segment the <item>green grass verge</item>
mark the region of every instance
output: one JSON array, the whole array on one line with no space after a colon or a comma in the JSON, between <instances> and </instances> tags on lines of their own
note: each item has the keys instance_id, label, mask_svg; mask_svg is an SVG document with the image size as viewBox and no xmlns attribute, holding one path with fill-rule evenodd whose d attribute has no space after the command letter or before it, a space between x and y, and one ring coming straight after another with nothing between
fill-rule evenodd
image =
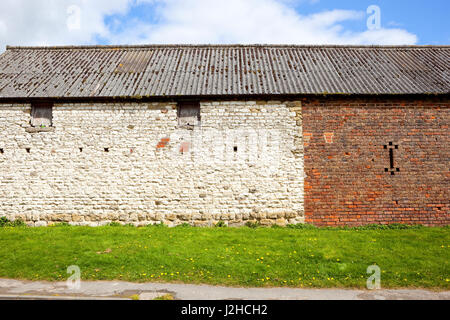
<instances>
[{"instance_id":1,"label":"green grass verge","mask_svg":"<svg viewBox=\"0 0 450 320\"><path fill-rule=\"evenodd\" d=\"M39 280L66 280L70 275L66 272L68 265L80 266L83 280L110 280L117 279L136 282L175 282L238 286L341 287L364 288L368 277L367 266L375 264L381 268L381 284L383 288L416 287L439 289L449 289L450 228L427 228L381 227L369 227L353 229L322 229L304 226L288 228L230 228L154 227L109 226L96 228L63 226L40 228L6 226L0 229L0 278Z\"/></svg>"},{"instance_id":2,"label":"green grass verge","mask_svg":"<svg viewBox=\"0 0 450 320\"><path fill-rule=\"evenodd\" d=\"M174 297L172 295L168 294L161 296L154 299L152 300L174 300Z\"/></svg>"}]
</instances>

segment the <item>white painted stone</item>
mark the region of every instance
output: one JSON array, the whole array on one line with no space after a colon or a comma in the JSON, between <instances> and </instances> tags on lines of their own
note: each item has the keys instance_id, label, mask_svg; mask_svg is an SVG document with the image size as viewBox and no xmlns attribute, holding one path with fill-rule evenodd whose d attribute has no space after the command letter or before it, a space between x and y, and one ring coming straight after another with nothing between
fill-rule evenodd
<instances>
[{"instance_id":1,"label":"white painted stone","mask_svg":"<svg viewBox=\"0 0 450 320\"><path fill-rule=\"evenodd\" d=\"M0 156L0 215L13 219L20 214L28 223L40 226L52 221L83 225L98 226L113 221L138 225L153 224L163 220L166 224L175 225L186 222L211 225L222 219L231 225L241 225L250 219L287 219L303 223L303 189L304 173L301 119L301 107L292 103L244 101L216 102L201 103L201 126L190 130L178 128L176 104L172 103L82 104L56 104L53 109L54 131L30 134L25 131L30 122L30 105L0 105L0 147L5 151ZM186 142L189 146L187 152L181 154L180 149Z\"/></svg>"}]
</instances>

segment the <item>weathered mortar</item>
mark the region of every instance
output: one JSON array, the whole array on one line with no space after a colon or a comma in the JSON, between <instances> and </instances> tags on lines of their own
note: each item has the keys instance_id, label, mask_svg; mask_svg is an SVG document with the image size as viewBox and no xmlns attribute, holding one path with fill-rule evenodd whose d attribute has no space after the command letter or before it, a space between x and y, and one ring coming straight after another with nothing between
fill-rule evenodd
<instances>
[{"instance_id":1,"label":"weathered mortar","mask_svg":"<svg viewBox=\"0 0 450 320\"><path fill-rule=\"evenodd\" d=\"M39 226L57 222L96 226L116 221L141 225L163 222L170 225L189 223L197 225L211 225L221 220L231 225L239 225L249 221L259 221L263 224L303 223L303 153L301 103L272 101L248 102L205 102L201 104L201 127L190 130L178 128L176 104L170 103L85 104L56 104L53 109L53 132L28 133L31 105L0 105L0 147L4 152L0 156L0 215L12 219L22 219L31 225ZM254 139L255 135L269 135L266 144Z\"/></svg>"},{"instance_id":2,"label":"weathered mortar","mask_svg":"<svg viewBox=\"0 0 450 320\"><path fill-rule=\"evenodd\" d=\"M385 99L374 97L361 99L335 98L304 99L302 108L305 151L305 212L306 222L321 226L353 226L369 224L387 224L398 223L434 226L448 225L450 221L450 174L449 170L450 148L450 111L448 98L407 99L403 97ZM389 149L398 146L393 152L393 164L399 171L391 175Z\"/></svg>"}]
</instances>

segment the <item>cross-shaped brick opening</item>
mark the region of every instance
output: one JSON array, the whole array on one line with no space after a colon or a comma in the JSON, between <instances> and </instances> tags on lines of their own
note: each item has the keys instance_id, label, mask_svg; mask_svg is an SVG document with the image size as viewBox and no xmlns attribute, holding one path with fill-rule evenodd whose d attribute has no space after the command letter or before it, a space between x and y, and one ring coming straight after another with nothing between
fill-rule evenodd
<instances>
[{"instance_id":1,"label":"cross-shaped brick opening","mask_svg":"<svg viewBox=\"0 0 450 320\"><path fill-rule=\"evenodd\" d=\"M385 172L388 173L392 174L390 175L395 175L396 172L400 172L400 168L395 167L394 162L394 150L398 150L399 146L398 145L394 145L393 142L389 142L389 144L388 145L384 145L384 149L389 150L390 167L389 168L385 168Z\"/></svg>"}]
</instances>

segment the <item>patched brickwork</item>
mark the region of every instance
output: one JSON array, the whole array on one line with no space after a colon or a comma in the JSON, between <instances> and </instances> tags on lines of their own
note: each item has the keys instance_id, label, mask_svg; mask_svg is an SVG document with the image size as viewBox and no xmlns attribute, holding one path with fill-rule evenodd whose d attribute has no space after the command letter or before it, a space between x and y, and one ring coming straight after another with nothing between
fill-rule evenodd
<instances>
[{"instance_id":1,"label":"patched brickwork","mask_svg":"<svg viewBox=\"0 0 450 320\"><path fill-rule=\"evenodd\" d=\"M433 225L446 225L450 223L450 133L449 128L450 120L449 101L431 98L423 101L394 98L387 100L373 98L363 99L334 99L328 98L303 100L303 127L305 138L305 214L307 222L322 226L359 225L374 223L399 223Z\"/></svg>"},{"instance_id":2,"label":"patched brickwork","mask_svg":"<svg viewBox=\"0 0 450 320\"><path fill-rule=\"evenodd\" d=\"M140 225L163 222L169 225L188 223L201 226L211 225L221 220L231 225L241 225L247 221L260 221L263 225L304 222L303 195L303 149L301 123L301 104L293 102L285 103L274 101L201 102L201 124L188 129L179 127L176 103L70 104L56 104L53 108L53 128L30 128L30 105L0 105L0 215L13 219L21 218L31 225L38 226L59 222L96 226L115 221Z\"/></svg>"}]
</instances>

